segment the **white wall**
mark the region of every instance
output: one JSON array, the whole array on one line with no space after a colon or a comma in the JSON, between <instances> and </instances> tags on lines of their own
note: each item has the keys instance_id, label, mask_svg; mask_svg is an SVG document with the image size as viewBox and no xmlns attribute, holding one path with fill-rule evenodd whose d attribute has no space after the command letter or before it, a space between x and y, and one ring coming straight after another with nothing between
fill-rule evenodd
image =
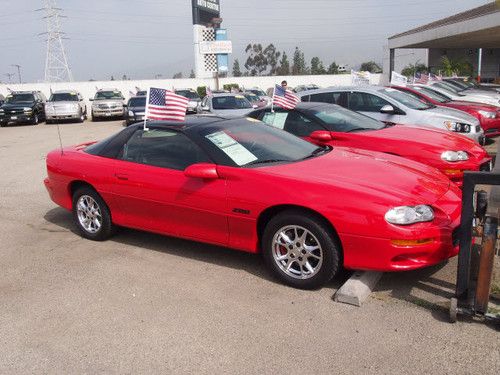
<instances>
[{"instance_id":1,"label":"white wall","mask_svg":"<svg viewBox=\"0 0 500 375\"><path fill-rule=\"evenodd\" d=\"M104 81L57 83L36 83L14 84L0 84L0 94L7 95L10 90L14 91L19 90L38 90L43 92L48 98L51 91L72 89L80 92L86 100L88 106L90 102L88 99L93 97L97 89L108 88L119 89L128 100L131 92L136 93L136 87L144 90L151 86L168 89L192 88L195 89L199 86L210 86L213 90L217 87L214 79L160 79L158 80ZM259 87L265 90L279 83L283 80L287 80L289 86L292 87L303 84L315 84L321 87L350 85L351 81L350 73L342 75L321 75L299 76L270 76L248 77L229 77L220 79L220 89L225 84L232 83L236 83L246 88ZM381 78L381 74L371 74L371 84L379 84Z\"/></svg>"}]
</instances>

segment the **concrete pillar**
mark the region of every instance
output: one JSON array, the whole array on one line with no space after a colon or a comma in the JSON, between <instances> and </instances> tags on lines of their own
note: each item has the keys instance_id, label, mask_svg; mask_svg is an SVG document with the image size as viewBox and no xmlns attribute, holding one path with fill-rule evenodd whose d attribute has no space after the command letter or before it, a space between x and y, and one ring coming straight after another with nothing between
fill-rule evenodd
<instances>
[{"instance_id":1,"label":"concrete pillar","mask_svg":"<svg viewBox=\"0 0 500 375\"><path fill-rule=\"evenodd\" d=\"M392 78L392 72L394 71L395 63L395 49L393 48L392 47L389 51L389 82L391 82Z\"/></svg>"}]
</instances>

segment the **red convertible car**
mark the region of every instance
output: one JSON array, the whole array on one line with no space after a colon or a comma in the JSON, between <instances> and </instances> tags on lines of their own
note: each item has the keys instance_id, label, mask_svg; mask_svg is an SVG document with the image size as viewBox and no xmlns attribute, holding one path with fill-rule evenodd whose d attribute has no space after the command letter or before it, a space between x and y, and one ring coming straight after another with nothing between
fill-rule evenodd
<instances>
[{"instance_id":1,"label":"red convertible car","mask_svg":"<svg viewBox=\"0 0 500 375\"><path fill-rule=\"evenodd\" d=\"M460 187L463 181L463 172L467 170L475 171L482 170L487 171L491 170L491 159L483 148L475 142L461 135L432 128L414 127L406 125L388 125L366 116L334 104L303 102L298 104L295 110L289 111L276 108L272 111L268 108L253 111L248 116L261 120L269 125L283 129L295 135L303 138L315 144L358 148L396 155L426 164L439 169Z\"/></svg>"},{"instance_id":2,"label":"red convertible car","mask_svg":"<svg viewBox=\"0 0 500 375\"><path fill-rule=\"evenodd\" d=\"M457 109L468 113L475 117L479 120L480 124L484 131L486 137L491 137L500 135L500 107L473 102L453 100L443 94L432 89L432 87L422 86L405 86L407 87L392 86L392 88L405 92L427 103L438 106L442 106Z\"/></svg>"},{"instance_id":3,"label":"red convertible car","mask_svg":"<svg viewBox=\"0 0 500 375\"><path fill-rule=\"evenodd\" d=\"M267 264L277 277L289 285L300 288L317 288L330 280L341 266L352 269L394 271L415 269L438 263L457 253L456 230L459 225L461 190L436 169L397 156L338 147L319 147L283 131L248 118L228 120L217 117L194 116L183 123L151 122L145 131L141 125L133 125L98 143L88 143L49 152L46 160L48 175L45 185L53 201L73 213L74 222L84 237L93 240L105 240L111 236L116 225L225 246L253 253L262 252Z\"/></svg>"}]
</instances>

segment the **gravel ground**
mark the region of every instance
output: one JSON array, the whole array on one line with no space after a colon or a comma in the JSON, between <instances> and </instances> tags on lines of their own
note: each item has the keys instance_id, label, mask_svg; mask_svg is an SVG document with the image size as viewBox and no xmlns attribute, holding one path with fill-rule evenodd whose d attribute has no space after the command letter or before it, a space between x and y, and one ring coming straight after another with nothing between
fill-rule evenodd
<instances>
[{"instance_id":1,"label":"gravel ground","mask_svg":"<svg viewBox=\"0 0 500 375\"><path fill-rule=\"evenodd\" d=\"M373 296L360 308L334 303L332 297L345 275L318 291L299 291L277 284L268 274L260 257L217 247L125 229L109 241L98 243L79 238L71 221L71 215L51 202L43 186L46 153L59 145L56 125L37 125L0 128L0 162L2 173L0 184L0 265L0 373L175 373L304 374L432 374L500 374L500 342L498 328L474 321L447 322L449 299L453 294L457 260L418 272L385 274ZM60 125L62 140L65 145L101 138L121 129L119 121Z\"/></svg>"}]
</instances>

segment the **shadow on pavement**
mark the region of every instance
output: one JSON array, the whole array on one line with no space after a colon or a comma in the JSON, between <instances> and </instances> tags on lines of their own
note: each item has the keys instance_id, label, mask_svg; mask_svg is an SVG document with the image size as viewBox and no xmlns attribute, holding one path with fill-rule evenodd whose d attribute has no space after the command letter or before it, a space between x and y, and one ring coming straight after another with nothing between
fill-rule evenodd
<instances>
[{"instance_id":1,"label":"shadow on pavement","mask_svg":"<svg viewBox=\"0 0 500 375\"><path fill-rule=\"evenodd\" d=\"M245 271L253 275L274 283L282 284L273 277L267 269L263 260L259 254L254 254L223 247L146 232L127 228L119 228L116 234L107 241L112 241L122 244L160 252L176 256L192 259L198 261ZM44 215L44 219L49 222L70 231L75 235L80 236L77 228L73 223L72 218L72 214L64 209L58 207L49 211ZM340 270L336 277L327 285L324 288L330 289L332 294L350 277L350 272L344 270Z\"/></svg>"}]
</instances>

